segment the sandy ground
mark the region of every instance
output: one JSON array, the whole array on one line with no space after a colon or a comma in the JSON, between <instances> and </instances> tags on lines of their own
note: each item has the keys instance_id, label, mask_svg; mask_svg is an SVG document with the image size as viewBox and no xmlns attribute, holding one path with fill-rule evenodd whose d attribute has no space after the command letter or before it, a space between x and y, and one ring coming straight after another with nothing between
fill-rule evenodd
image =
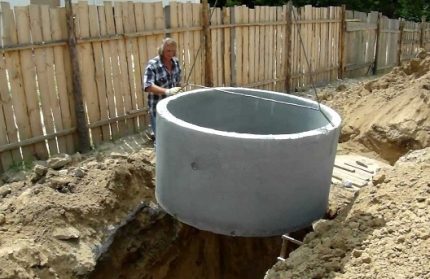
<instances>
[{"instance_id":1,"label":"sandy ground","mask_svg":"<svg viewBox=\"0 0 430 279\"><path fill-rule=\"evenodd\" d=\"M164 265L159 259L174 262L171 258L166 258L166 253L175 254L172 244L180 235L193 233L181 231L182 226L162 212L154 201L154 152L141 134L101 147L89 154L58 157L45 162L37 162L33 169L25 172L10 172L3 175L0 181L0 278L228 278L215 270L219 266L203 266L200 272L190 277L184 267L176 268L183 276L173 277L168 269L173 265ZM430 278L430 55L422 52L419 57L406 65L396 68L388 74L371 81L342 82L319 91L320 100L341 113L343 124L339 154L357 153L392 164L374 177L373 183L357 192L346 190L339 185L333 186L330 202L333 219L318 222L304 240L305 244L293 252L285 262L278 262L267 272L266 279L283 278ZM123 234L125 239L130 232L122 229L131 223L135 234L142 237L131 237L119 256L101 265L104 272L96 273L98 261L105 252L117 244L114 237ZM268 244L248 245L250 258L245 258L250 265L257 265L258 259L252 264L252 255L257 255L259 249L269 254ZM141 274L132 276L109 273L110 270L121 270L125 261ZM212 255L199 246L195 253L196 259L187 266L197 265L199 255L214 261ZM244 278L240 272L230 278ZM240 259L240 253L230 260ZM208 238L202 238L201 242L208 242ZM210 236L214 243L219 240Z\"/></svg>"}]
</instances>

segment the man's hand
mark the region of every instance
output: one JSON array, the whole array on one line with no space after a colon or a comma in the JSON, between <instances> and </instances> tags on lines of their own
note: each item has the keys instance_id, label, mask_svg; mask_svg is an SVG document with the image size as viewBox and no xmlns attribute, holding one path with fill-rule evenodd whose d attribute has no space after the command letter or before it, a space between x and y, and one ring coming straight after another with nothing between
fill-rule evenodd
<instances>
[{"instance_id":1,"label":"man's hand","mask_svg":"<svg viewBox=\"0 0 430 279\"><path fill-rule=\"evenodd\" d=\"M172 96L180 92L183 89L180 87L174 87L166 90L166 95L168 96Z\"/></svg>"}]
</instances>

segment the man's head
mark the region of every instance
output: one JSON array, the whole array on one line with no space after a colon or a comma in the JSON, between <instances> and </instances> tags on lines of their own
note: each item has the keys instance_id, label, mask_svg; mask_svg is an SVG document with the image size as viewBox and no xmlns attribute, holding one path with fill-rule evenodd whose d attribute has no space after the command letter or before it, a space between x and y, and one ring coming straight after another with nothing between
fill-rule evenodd
<instances>
[{"instance_id":1,"label":"man's head","mask_svg":"<svg viewBox=\"0 0 430 279\"><path fill-rule=\"evenodd\" d=\"M172 57L176 56L176 52L177 44L175 40L171 38L167 37L168 38L163 39L161 46L158 49L158 53L162 58L169 59L174 58Z\"/></svg>"}]
</instances>

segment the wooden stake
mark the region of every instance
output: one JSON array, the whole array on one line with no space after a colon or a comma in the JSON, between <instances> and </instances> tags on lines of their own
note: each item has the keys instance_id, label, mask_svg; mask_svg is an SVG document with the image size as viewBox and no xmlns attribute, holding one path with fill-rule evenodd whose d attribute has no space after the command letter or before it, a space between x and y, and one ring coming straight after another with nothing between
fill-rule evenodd
<instances>
[{"instance_id":1,"label":"wooden stake","mask_svg":"<svg viewBox=\"0 0 430 279\"><path fill-rule=\"evenodd\" d=\"M341 13L341 23L339 35L339 63L338 76L339 80L344 78L345 66L345 43L346 23L346 6L342 4Z\"/></svg>"},{"instance_id":2,"label":"wooden stake","mask_svg":"<svg viewBox=\"0 0 430 279\"><path fill-rule=\"evenodd\" d=\"M404 19L400 19L400 31L398 43L397 63L400 67L402 60L402 46L403 42L404 30L405 23Z\"/></svg>"},{"instance_id":3,"label":"wooden stake","mask_svg":"<svg viewBox=\"0 0 430 279\"><path fill-rule=\"evenodd\" d=\"M377 25L376 40L376 45L375 50L376 48L375 54L374 65L372 71L374 76L375 75L376 75L378 65L379 47L381 32L381 20L382 14L380 13L378 13Z\"/></svg>"},{"instance_id":4,"label":"wooden stake","mask_svg":"<svg viewBox=\"0 0 430 279\"><path fill-rule=\"evenodd\" d=\"M213 87L212 68L212 54L211 39L210 30L209 5L207 0L202 0L203 9L202 10L202 14L203 32L204 36L205 56L205 86L209 87Z\"/></svg>"},{"instance_id":5,"label":"wooden stake","mask_svg":"<svg viewBox=\"0 0 430 279\"><path fill-rule=\"evenodd\" d=\"M292 42L291 38L292 30L292 1L289 1L287 5L286 13L286 22L287 20L285 39L286 37L285 44L286 42L285 49L285 74L286 78L285 83L285 91L287 92L291 92L291 51L292 47L291 46Z\"/></svg>"},{"instance_id":6,"label":"wooden stake","mask_svg":"<svg viewBox=\"0 0 430 279\"><path fill-rule=\"evenodd\" d=\"M76 44L76 39L74 27L74 18L72 8L71 0L66 0L65 3L67 24L68 34L68 42L70 57L72 64L72 72L73 94L75 103L75 107L79 145L79 151L83 153L87 152L91 149L90 142L89 134L82 95L82 90L81 86L79 65Z\"/></svg>"}]
</instances>

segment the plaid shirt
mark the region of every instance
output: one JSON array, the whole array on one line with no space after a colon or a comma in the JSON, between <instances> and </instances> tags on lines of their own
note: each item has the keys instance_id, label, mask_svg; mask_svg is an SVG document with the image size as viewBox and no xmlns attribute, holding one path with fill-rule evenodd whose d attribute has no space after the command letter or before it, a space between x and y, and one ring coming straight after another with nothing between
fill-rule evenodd
<instances>
[{"instance_id":1,"label":"plaid shirt","mask_svg":"<svg viewBox=\"0 0 430 279\"><path fill-rule=\"evenodd\" d=\"M172 60L173 64L171 75L163 64L159 55L153 58L154 59L149 60L148 64L145 70L143 84L144 82L144 91L148 87L155 84L156 85L165 88L170 88L174 87L179 86L181 77L181 70L179 62L175 56ZM155 113L158 101L166 97L166 95L158 95L148 92L148 104L150 114Z\"/></svg>"}]
</instances>

